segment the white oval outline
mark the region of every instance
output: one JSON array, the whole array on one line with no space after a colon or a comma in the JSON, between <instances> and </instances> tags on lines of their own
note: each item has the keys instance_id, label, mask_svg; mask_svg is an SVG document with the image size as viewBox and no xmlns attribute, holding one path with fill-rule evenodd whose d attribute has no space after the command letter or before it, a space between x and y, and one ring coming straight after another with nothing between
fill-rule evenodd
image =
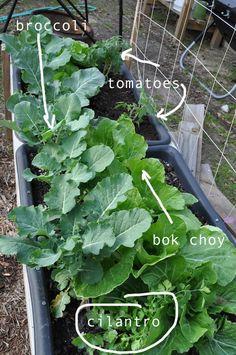
<instances>
[{"instance_id":1,"label":"white oval outline","mask_svg":"<svg viewBox=\"0 0 236 355\"><path fill-rule=\"evenodd\" d=\"M76 331L81 340L88 346L93 349L103 352L111 354L128 354L126 355L135 354L139 354L147 351L155 347L165 340L168 336L174 329L177 325L179 314L179 307L177 298L174 293L166 291L161 292L138 293L130 294L125 294L124 298L136 297L153 296L170 296L173 298L175 306L175 318L172 326L158 341L151 345L143 349L135 351L120 351L104 349L98 346L91 344L84 338L79 329L78 322L78 316L82 309L90 307L126 307L128 306L142 308L142 306L138 304L132 303L120 304L122 303L113 304L115 303L90 303L79 306L76 312L75 317L75 325Z\"/></svg>"}]
</instances>

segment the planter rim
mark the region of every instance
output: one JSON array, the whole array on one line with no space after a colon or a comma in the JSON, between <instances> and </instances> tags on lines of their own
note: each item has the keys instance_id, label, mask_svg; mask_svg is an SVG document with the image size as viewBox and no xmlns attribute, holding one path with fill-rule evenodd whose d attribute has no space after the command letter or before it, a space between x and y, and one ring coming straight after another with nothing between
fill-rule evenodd
<instances>
[{"instance_id":1,"label":"planter rim","mask_svg":"<svg viewBox=\"0 0 236 355\"><path fill-rule=\"evenodd\" d=\"M52 334L50 314L46 286L43 269L24 267L24 279L28 318L29 331L30 333L31 351L32 355L54 355L53 349ZM26 154L26 145L22 144L16 151L15 154L16 176L16 181L18 182L19 200L19 204L22 206L29 206L33 205L31 184L27 182L23 177L23 172L28 166L28 160Z\"/></svg>"}]
</instances>

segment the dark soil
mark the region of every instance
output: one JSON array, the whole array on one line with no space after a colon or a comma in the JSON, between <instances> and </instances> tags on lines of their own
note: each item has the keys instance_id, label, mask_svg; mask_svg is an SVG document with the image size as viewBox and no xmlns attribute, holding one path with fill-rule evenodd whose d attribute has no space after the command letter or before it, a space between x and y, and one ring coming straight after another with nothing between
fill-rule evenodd
<instances>
[{"instance_id":1,"label":"dark soil","mask_svg":"<svg viewBox=\"0 0 236 355\"><path fill-rule=\"evenodd\" d=\"M33 192L33 197L34 205L38 206L39 204L43 204L43 200L44 196L49 190L49 186L47 183L39 181L33 180L31 183L32 188ZM38 175L39 175L43 172L42 171L32 165L32 161L36 154L36 152L30 152L29 155L29 166L33 174Z\"/></svg>"},{"instance_id":2,"label":"dark soil","mask_svg":"<svg viewBox=\"0 0 236 355\"><path fill-rule=\"evenodd\" d=\"M81 350L77 348L72 344L72 340L78 337L75 327L75 317L76 311L80 304L80 301L77 301L73 298L70 303L66 308L63 318L56 318L52 317L52 329L54 341L54 354L57 355L78 355L78 354L82 355L86 355L88 353L84 350ZM79 328L85 332L91 332L91 328L88 327L86 328L87 323L85 319L85 312L83 313L81 312L79 320ZM57 293L55 289L53 289L53 285L51 285L50 294L49 296L50 302L55 298Z\"/></svg>"},{"instance_id":3,"label":"dark soil","mask_svg":"<svg viewBox=\"0 0 236 355\"><path fill-rule=\"evenodd\" d=\"M111 84L115 87L111 89L109 83L105 84L100 93L95 97L91 99L90 103L90 107L96 112L96 116L107 117L116 120L127 110L115 108L116 105L121 102L128 103L135 103L135 98L132 89L127 88L119 89L116 84L118 80L126 81L126 78L121 75L114 75L110 77L115 81ZM145 117L143 122L139 125L135 124L136 132L144 136L146 140L158 140L159 138L157 133L155 129L149 121L149 117Z\"/></svg>"},{"instance_id":4,"label":"dark soil","mask_svg":"<svg viewBox=\"0 0 236 355\"><path fill-rule=\"evenodd\" d=\"M164 161L162 161L163 164L165 168L166 178L166 183L177 188L182 192L186 192L179 179L172 165ZM206 217L201 214L200 213L198 210L191 206L188 208L190 208L196 217L200 220L203 225L205 225L209 223L206 218Z\"/></svg>"},{"instance_id":5,"label":"dark soil","mask_svg":"<svg viewBox=\"0 0 236 355\"><path fill-rule=\"evenodd\" d=\"M166 183L173 186L177 188L182 192L184 192L184 189L176 173L175 172L174 168L168 163L164 161L162 161L163 164L165 168L166 178Z\"/></svg>"}]
</instances>

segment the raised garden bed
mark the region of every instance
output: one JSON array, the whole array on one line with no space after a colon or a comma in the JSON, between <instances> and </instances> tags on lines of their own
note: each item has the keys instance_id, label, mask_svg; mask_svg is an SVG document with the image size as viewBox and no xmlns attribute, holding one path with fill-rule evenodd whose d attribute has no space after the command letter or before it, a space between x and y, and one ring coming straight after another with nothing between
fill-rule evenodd
<instances>
[{"instance_id":1,"label":"raised garden bed","mask_svg":"<svg viewBox=\"0 0 236 355\"><path fill-rule=\"evenodd\" d=\"M142 320L158 320L158 325L148 324L140 329L134 324L123 326L117 330L99 322L99 317L108 315L110 311L106 306L88 310L79 322L87 340L100 347L131 352L137 350L148 355L158 352L163 355L186 354L217 355L219 341L224 352L233 354L236 347L235 338L236 250L223 231L228 232L202 192L180 155L170 146L149 147L143 137L136 133L134 125L128 114L123 114L117 120L98 117L91 107L91 101L105 84L105 77L97 68L87 63L95 63L93 50L78 43L73 48L76 53L75 58L87 68L78 71L73 67L73 74L68 73L68 67L57 58L55 63L49 55L56 39L47 32L44 36L43 60L46 68L52 69L52 63L57 69L47 71L46 94L51 125L45 113L40 85L31 75L32 67L23 68L28 94L17 93L9 100L9 106L19 124L2 121L3 125L13 128L34 150L33 154L23 145L16 153L17 173L22 206L12 211L8 217L18 225L19 236L15 237L0 236L0 252L7 255L16 255L19 261L32 268L28 275L30 291L34 281L41 292L28 296L33 306L35 332L33 337L37 355L41 355L40 342L48 339L48 348L43 351L49 354L53 353L50 327L53 323L55 340L54 354L95 354L79 337L73 340L74 348L70 345L70 336L75 337L73 317L75 309L81 302L104 303L111 299L113 304L124 299L125 294L148 293L141 301L136 295L129 299L142 305L142 310L134 308L116 309L113 316L134 318L137 313ZM21 68L26 65L16 50L19 44L13 38L4 36L4 40L11 43L11 50ZM174 329L165 340L151 351L143 351L166 334L178 315ZM57 57L70 54L71 44L57 41L62 47ZM29 48L33 54L37 53L36 33L32 33ZM48 308L47 290L49 291L50 309L55 320L51 323ZM35 273L34 268L47 270L47 286L40 270ZM68 328L73 328L66 337L57 330ZM153 292L168 292L164 297L154 297ZM88 320L93 315L94 328L90 331ZM174 309L170 294L175 295L177 304ZM110 68L110 64L103 63L103 68ZM37 194L37 203L35 197L35 189L42 193Z\"/></svg>"},{"instance_id":2,"label":"raised garden bed","mask_svg":"<svg viewBox=\"0 0 236 355\"><path fill-rule=\"evenodd\" d=\"M111 73L110 76L114 81L115 84L119 80L125 81L127 80L133 83L133 88L128 88L118 89L114 84L114 88L110 88L107 82L101 90L99 94L91 100L91 108L95 111L97 116L106 117L117 120L122 113L126 112L126 110L122 108L116 108L117 104L121 102L123 103L130 104L135 102L139 103L140 94L140 90L136 88L136 83L131 73L125 65L122 65L120 73L116 74ZM142 119L140 123L134 121L136 132L144 136L149 146L166 145L170 143L171 139L166 127L154 116L148 115ZM22 90L24 92L28 91L27 90L24 83L21 79L21 74L19 69L13 64L11 82L12 82L13 92ZM18 136L18 137L23 143L25 141Z\"/></svg>"},{"instance_id":3,"label":"raised garden bed","mask_svg":"<svg viewBox=\"0 0 236 355\"><path fill-rule=\"evenodd\" d=\"M70 306L66 314L67 319L62 318L56 319L52 319L50 314L49 305L52 300L55 296L50 282L48 282L50 275L48 271L27 268L27 275L30 288L30 297L27 301L32 308L34 329L33 335L35 352L36 355L52 354L59 355L64 355L66 350L69 355L84 354L84 350L78 351L71 343L76 336L74 324L74 316L79 302L75 300ZM193 176L179 152L171 146L151 147L147 153L147 157L159 159L165 164L167 174L166 177L168 184L173 184L183 191L191 193L198 199L198 203L193 206L193 210L196 216L206 224L214 225L222 229L227 235L232 242L236 245L235 240L225 226L223 222L212 207ZM24 206L29 206L43 202L43 192L39 195L41 183L35 184L32 190L32 183L27 183L23 176L24 169L31 167L32 155L26 145L22 145L16 152L16 162L21 204ZM188 354L198 354L192 351ZM47 276L45 278L45 271Z\"/></svg>"},{"instance_id":4,"label":"raised garden bed","mask_svg":"<svg viewBox=\"0 0 236 355\"><path fill-rule=\"evenodd\" d=\"M98 96L91 100L91 108L99 115L103 117L108 117L112 119L117 120L122 113L124 113L124 109L114 107L120 102L131 103L139 101L139 91L135 87L134 83L134 89L110 89L108 84L106 84L101 91ZM149 146L165 145L169 144L171 139L169 134L167 130L162 123L159 122L155 117L151 116L147 116L140 124L136 125L136 132L142 135L147 141ZM14 91L22 89L22 82L20 78L20 71L13 65L12 76L12 83ZM121 80L125 81L127 79L136 83L132 75L129 71L127 67L123 65L121 70L121 74L114 75L114 84L117 80Z\"/></svg>"}]
</instances>

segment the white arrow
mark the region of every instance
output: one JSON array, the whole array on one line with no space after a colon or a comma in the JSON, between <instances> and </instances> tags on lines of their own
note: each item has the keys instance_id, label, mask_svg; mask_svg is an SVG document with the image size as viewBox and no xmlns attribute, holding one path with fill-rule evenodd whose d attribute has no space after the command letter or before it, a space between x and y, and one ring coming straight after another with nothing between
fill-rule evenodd
<instances>
[{"instance_id":1,"label":"white arrow","mask_svg":"<svg viewBox=\"0 0 236 355\"><path fill-rule=\"evenodd\" d=\"M171 217L165 207L160 198L155 191L149 180L151 179L150 175L144 170L142 170L142 181L145 181L155 198L159 204L160 206L167 218L171 225L172 223L173 225L173 221Z\"/></svg>"},{"instance_id":2,"label":"white arrow","mask_svg":"<svg viewBox=\"0 0 236 355\"><path fill-rule=\"evenodd\" d=\"M88 308L89 309L93 307L99 307L100 310L103 307L136 307L142 309L141 305L137 303L89 303L83 304L81 303L76 312L75 317L75 328L78 335L83 342L89 347L93 349L103 353L123 355L127 355L144 354L145 352L154 348L165 340L170 334L174 330L178 323L179 313L179 307L178 300L175 294L171 292L167 291L160 292L154 292L142 293L128 294L124 295L124 299L136 297L159 296L171 296L174 302L175 310L174 321L172 325L164 335L154 343L144 348L145 349L127 351L117 350L113 350L105 349L90 343L85 337L83 332L80 331L79 322L80 317L79 316L80 312L84 309Z\"/></svg>"},{"instance_id":3,"label":"white arrow","mask_svg":"<svg viewBox=\"0 0 236 355\"><path fill-rule=\"evenodd\" d=\"M144 60L140 59L134 55L130 54L131 51L132 53L132 48L128 49L122 52L121 55L122 60L124 61L128 58L132 58L141 63L148 64L149 64L157 68L161 66L160 65L156 63L150 62L152 61Z\"/></svg>"},{"instance_id":4,"label":"white arrow","mask_svg":"<svg viewBox=\"0 0 236 355\"><path fill-rule=\"evenodd\" d=\"M182 106L185 101L186 96L187 94L187 90L184 84L180 84L183 89L183 96L179 104L173 109L167 113L164 114L164 108L163 108L157 113L156 117L161 119L165 121L167 121L167 117L171 115L175 112ZM140 59L134 55L130 54L130 53L132 50L132 48L126 50L121 53L121 57L123 61L127 59L125 58L132 58L141 63L152 65L158 69L160 66L160 65L151 61L145 60Z\"/></svg>"},{"instance_id":5,"label":"white arrow","mask_svg":"<svg viewBox=\"0 0 236 355\"><path fill-rule=\"evenodd\" d=\"M167 117L171 115L177 111L182 106L185 101L186 96L187 94L187 90L184 84L181 84L181 86L183 89L183 96L181 100L177 106L173 109L167 113L164 114L163 111L164 113L164 108L163 108L158 112L156 116L161 119L165 121L167 121Z\"/></svg>"},{"instance_id":6,"label":"white arrow","mask_svg":"<svg viewBox=\"0 0 236 355\"><path fill-rule=\"evenodd\" d=\"M37 41L39 58L40 72L41 81L42 95L43 99L44 111L45 113L43 117L48 127L48 128L53 129L55 125L55 115L52 116L52 121L50 122L49 118L49 114L47 106L46 95L45 90L44 73L42 55L41 42L40 37L40 33L38 33L37 36Z\"/></svg>"}]
</instances>

